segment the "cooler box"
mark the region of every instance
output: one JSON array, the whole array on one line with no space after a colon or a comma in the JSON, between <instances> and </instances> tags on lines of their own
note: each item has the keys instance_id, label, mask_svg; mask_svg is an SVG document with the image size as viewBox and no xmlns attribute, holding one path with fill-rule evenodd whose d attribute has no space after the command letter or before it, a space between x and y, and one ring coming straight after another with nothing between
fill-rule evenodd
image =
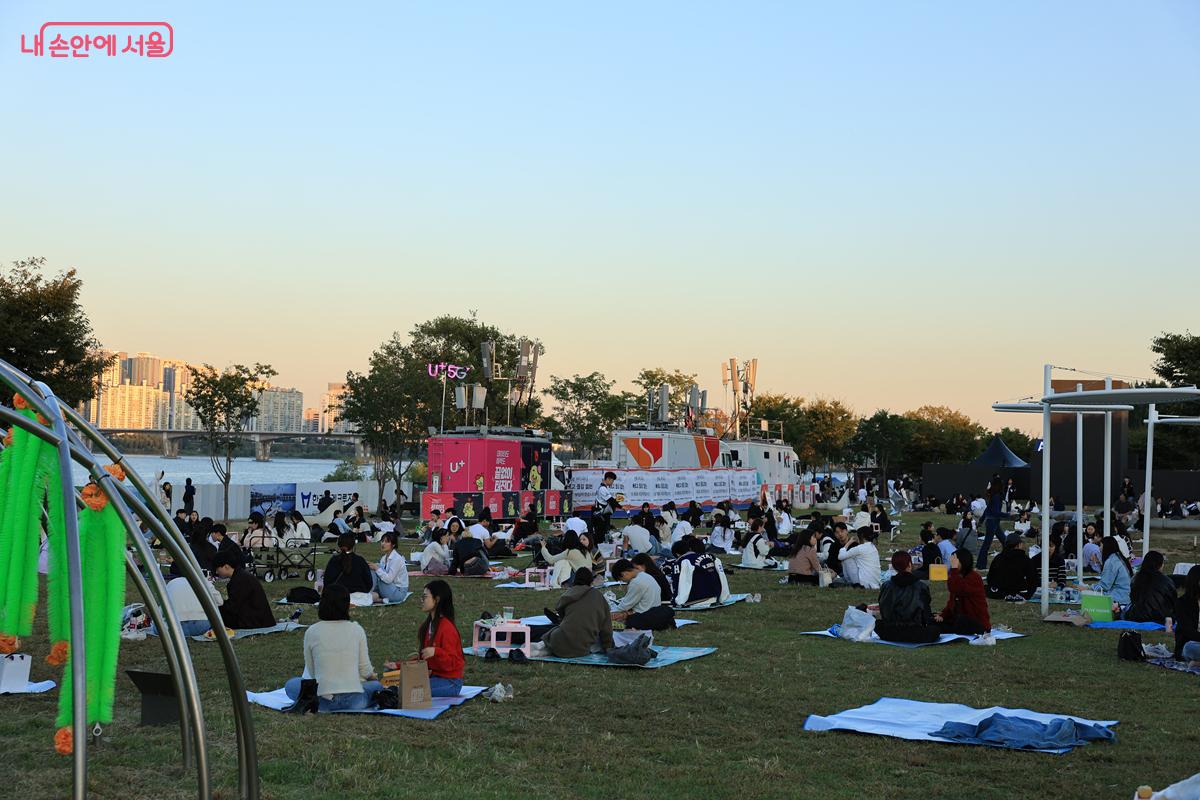
<instances>
[{"instance_id":1,"label":"cooler box","mask_svg":"<svg viewBox=\"0 0 1200 800\"><path fill-rule=\"evenodd\" d=\"M1082 611L1086 613L1095 621L1113 621L1112 606L1112 601L1110 597L1101 593L1085 591L1081 593L1081 601Z\"/></svg>"}]
</instances>

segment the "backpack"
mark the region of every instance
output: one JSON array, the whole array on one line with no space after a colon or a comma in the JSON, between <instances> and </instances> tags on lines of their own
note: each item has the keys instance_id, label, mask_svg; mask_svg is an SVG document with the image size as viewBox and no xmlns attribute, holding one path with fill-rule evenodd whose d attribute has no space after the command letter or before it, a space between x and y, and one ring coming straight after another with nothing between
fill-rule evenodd
<instances>
[{"instance_id":1,"label":"backpack","mask_svg":"<svg viewBox=\"0 0 1200 800\"><path fill-rule=\"evenodd\" d=\"M1132 630L1126 630L1121 633L1118 639L1117 648L1117 652L1118 658L1122 660L1139 661L1145 661L1145 656L1140 633Z\"/></svg>"},{"instance_id":2,"label":"backpack","mask_svg":"<svg viewBox=\"0 0 1200 800\"><path fill-rule=\"evenodd\" d=\"M290 589L286 597L287 602L294 604L300 603L305 604L318 604L320 601L320 595L314 588L301 586Z\"/></svg>"}]
</instances>

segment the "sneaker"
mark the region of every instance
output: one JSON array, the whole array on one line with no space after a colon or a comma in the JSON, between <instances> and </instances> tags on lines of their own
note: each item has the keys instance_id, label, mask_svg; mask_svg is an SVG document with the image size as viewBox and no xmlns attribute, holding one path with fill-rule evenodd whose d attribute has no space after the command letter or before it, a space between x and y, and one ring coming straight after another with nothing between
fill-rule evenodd
<instances>
[{"instance_id":1,"label":"sneaker","mask_svg":"<svg viewBox=\"0 0 1200 800\"><path fill-rule=\"evenodd\" d=\"M755 593L752 597L753 603L762 603L762 597L760 593Z\"/></svg>"}]
</instances>

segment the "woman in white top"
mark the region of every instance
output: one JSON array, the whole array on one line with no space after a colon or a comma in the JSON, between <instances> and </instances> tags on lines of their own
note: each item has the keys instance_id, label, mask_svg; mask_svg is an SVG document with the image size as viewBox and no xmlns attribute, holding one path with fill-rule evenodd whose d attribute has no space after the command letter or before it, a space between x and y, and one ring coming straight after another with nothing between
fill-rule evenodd
<instances>
[{"instance_id":1,"label":"woman in white top","mask_svg":"<svg viewBox=\"0 0 1200 800\"><path fill-rule=\"evenodd\" d=\"M873 531L869 528L858 530L861 543L843 548L837 554L842 566L842 582L870 589L880 589L882 582L882 573L879 553L873 541Z\"/></svg>"},{"instance_id":2,"label":"woman in white top","mask_svg":"<svg viewBox=\"0 0 1200 800\"><path fill-rule=\"evenodd\" d=\"M425 547L420 556L420 571L427 575L447 575L452 559L449 547L451 535L447 528L436 528L431 531L432 539Z\"/></svg>"},{"instance_id":3,"label":"woman in white top","mask_svg":"<svg viewBox=\"0 0 1200 800\"><path fill-rule=\"evenodd\" d=\"M740 566L747 568L764 569L772 569L776 567L774 559L768 557L771 548L770 543L763 533L764 520L760 517L753 520L746 546L743 550Z\"/></svg>"},{"instance_id":4,"label":"woman in white top","mask_svg":"<svg viewBox=\"0 0 1200 800\"><path fill-rule=\"evenodd\" d=\"M319 621L306 630L304 638L305 677L289 679L285 684L285 693L297 703L289 710L303 713L313 707L322 712L365 709L374 705L372 696L383 687L375 678L368 652L366 634L360 626L349 619L350 593L342 586L335 584L326 587L318 608Z\"/></svg>"},{"instance_id":5,"label":"woman in white top","mask_svg":"<svg viewBox=\"0 0 1200 800\"><path fill-rule=\"evenodd\" d=\"M402 554L397 551L398 537L394 532L383 533L380 541L381 553L378 565L373 571L373 601L378 602L402 602L409 593L409 581L407 561Z\"/></svg>"},{"instance_id":6,"label":"woman in white top","mask_svg":"<svg viewBox=\"0 0 1200 800\"><path fill-rule=\"evenodd\" d=\"M167 599L180 623L184 636L199 636L211 630L211 625L196 594L186 578L179 577L167 581L166 592ZM219 607L223 601L221 594L215 588L211 580L206 580L205 584L208 594L214 605ZM149 635L157 635L156 626L151 625Z\"/></svg>"},{"instance_id":7,"label":"woman in white top","mask_svg":"<svg viewBox=\"0 0 1200 800\"><path fill-rule=\"evenodd\" d=\"M691 523L686 520L678 520L672 529L671 534L671 545L679 541L685 537L694 534L694 529Z\"/></svg>"},{"instance_id":8,"label":"woman in white top","mask_svg":"<svg viewBox=\"0 0 1200 800\"><path fill-rule=\"evenodd\" d=\"M290 514L293 531L291 535L292 542L285 542L285 547L289 544L307 546L311 541L311 530L301 513L297 510L293 510Z\"/></svg>"},{"instance_id":9,"label":"woman in white top","mask_svg":"<svg viewBox=\"0 0 1200 800\"><path fill-rule=\"evenodd\" d=\"M722 514L718 514L708 540L708 552L717 554L726 553L733 549L734 532L726 516Z\"/></svg>"}]
</instances>

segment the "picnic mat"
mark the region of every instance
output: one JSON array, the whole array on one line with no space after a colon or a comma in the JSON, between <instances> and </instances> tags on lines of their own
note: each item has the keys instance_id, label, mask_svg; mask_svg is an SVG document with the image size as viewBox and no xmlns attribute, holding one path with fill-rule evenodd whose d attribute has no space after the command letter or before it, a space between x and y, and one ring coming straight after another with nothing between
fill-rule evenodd
<instances>
[{"instance_id":1,"label":"picnic mat","mask_svg":"<svg viewBox=\"0 0 1200 800\"><path fill-rule=\"evenodd\" d=\"M537 616L533 616L521 618L520 622L527 625L547 625L552 624L549 618L543 614ZM679 628L688 625L698 624L699 621L683 619L675 619L675 628Z\"/></svg>"},{"instance_id":2,"label":"picnic mat","mask_svg":"<svg viewBox=\"0 0 1200 800\"><path fill-rule=\"evenodd\" d=\"M496 588L510 588L521 589L548 590L556 588L563 589L570 588L565 586L561 587L551 587L538 584L527 584L522 581L518 582L509 582L496 584ZM604 582L603 587L607 588L615 586L624 585L619 581L608 580Z\"/></svg>"},{"instance_id":3,"label":"picnic mat","mask_svg":"<svg viewBox=\"0 0 1200 800\"><path fill-rule=\"evenodd\" d=\"M764 566L760 567L744 565L739 563L725 564L724 566L728 568L739 569L763 571L787 571L787 566L786 562L779 562L774 566L768 567Z\"/></svg>"},{"instance_id":4,"label":"picnic mat","mask_svg":"<svg viewBox=\"0 0 1200 800\"><path fill-rule=\"evenodd\" d=\"M913 643L897 642L880 639L877 634L873 633L870 641L865 643L887 645L905 648L914 648L945 644L961 640L968 641L979 638L975 635L955 634L942 634L937 641L925 643ZM840 639L836 631L840 626L836 625L829 629L820 631L803 631L800 635L808 635L821 636ZM993 630L992 635L997 641L1006 639L1021 638L1023 634L1012 632Z\"/></svg>"},{"instance_id":5,"label":"picnic mat","mask_svg":"<svg viewBox=\"0 0 1200 800\"><path fill-rule=\"evenodd\" d=\"M977 726L999 715L1007 721L1015 720L1061 727L1068 721L1080 728L1106 729L1119 723L1115 720L1097 721L1066 715L1046 714L1027 710L998 707L978 709L958 704L934 703L884 697L872 704L825 717L813 715L806 719L803 729L813 731L845 730L912 740L951 743L977 744L1059 754L1069 752L1073 745L1060 739L1059 746L1040 746L1018 737L988 739L977 737L953 738L954 728L961 735L964 726Z\"/></svg>"},{"instance_id":6,"label":"picnic mat","mask_svg":"<svg viewBox=\"0 0 1200 800\"><path fill-rule=\"evenodd\" d=\"M391 600L379 603L375 603L369 606L362 606L354 605L353 608L371 608L375 607L401 605L407 599L412 596L413 592L407 592L401 600ZM275 601L276 605L302 605L316 607L318 603L290 603L286 598L282 598Z\"/></svg>"},{"instance_id":7,"label":"picnic mat","mask_svg":"<svg viewBox=\"0 0 1200 800\"><path fill-rule=\"evenodd\" d=\"M56 685L55 681L50 680L39 682L27 682L27 684L23 689L19 689L15 691L7 691L0 694L26 694L43 693L53 689Z\"/></svg>"},{"instance_id":8,"label":"picnic mat","mask_svg":"<svg viewBox=\"0 0 1200 800\"><path fill-rule=\"evenodd\" d=\"M1196 675L1200 675L1200 667L1190 667L1188 661L1184 660L1176 660L1173 658L1155 658L1153 659L1147 659L1145 663L1173 670L1192 674Z\"/></svg>"},{"instance_id":9,"label":"picnic mat","mask_svg":"<svg viewBox=\"0 0 1200 800\"><path fill-rule=\"evenodd\" d=\"M491 572L481 575L466 575L462 574L446 575L429 575L419 570L408 570L409 577L429 577L459 579L499 579L505 577L504 573L500 572Z\"/></svg>"},{"instance_id":10,"label":"picnic mat","mask_svg":"<svg viewBox=\"0 0 1200 800\"><path fill-rule=\"evenodd\" d=\"M1112 621L1095 621L1085 626L1090 628L1111 629L1124 629L1146 631L1152 631L1165 630L1165 625L1160 623L1150 622L1136 622L1125 620L1116 620Z\"/></svg>"},{"instance_id":11,"label":"picnic mat","mask_svg":"<svg viewBox=\"0 0 1200 800\"><path fill-rule=\"evenodd\" d=\"M285 621L278 623L274 626L266 628L242 629L237 629L231 639L237 640L253 636L290 632L308 626L295 622ZM190 637L193 641L208 642L215 641L215 636L210 635L212 631L208 633Z\"/></svg>"},{"instance_id":12,"label":"picnic mat","mask_svg":"<svg viewBox=\"0 0 1200 800\"><path fill-rule=\"evenodd\" d=\"M594 653L574 658L562 658L551 656L531 656L529 660L569 664L577 664L599 666L630 667L639 667L647 669L656 669L684 661L702 657L717 651L716 647L651 647L658 654L644 665L612 663L603 653ZM471 648L464 648L464 655L482 656Z\"/></svg>"},{"instance_id":13,"label":"picnic mat","mask_svg":"<svg viewBox=\"0 0 1200 800\"><path fill-rule=\"evenodd\" d=\"M343 714L377 714L429 720L434 719L451 707L460 705L480 694L487 687L477 686L463 686L460 695L453 697L433 697L431 709L415 710L393 709L372 709L350 710L322 713ZM247 698L252 703L280 711L294 703L287 695L285 689L281 688L270 692L247 692Z\"/></svg>"},{"instance_id":14,"label":"picnic mat","mask_svg":"<svg viewBox=\"0 0 1200 800\"><path fill-rule=\"evenodd\" d=\"M745 593L743 594L731 594L728 600L722 603L699 606L673 606L673 611L683 611L694 612L711 610L731 606L748 598L751 594Z\"/></svg>"}]
</instances>

